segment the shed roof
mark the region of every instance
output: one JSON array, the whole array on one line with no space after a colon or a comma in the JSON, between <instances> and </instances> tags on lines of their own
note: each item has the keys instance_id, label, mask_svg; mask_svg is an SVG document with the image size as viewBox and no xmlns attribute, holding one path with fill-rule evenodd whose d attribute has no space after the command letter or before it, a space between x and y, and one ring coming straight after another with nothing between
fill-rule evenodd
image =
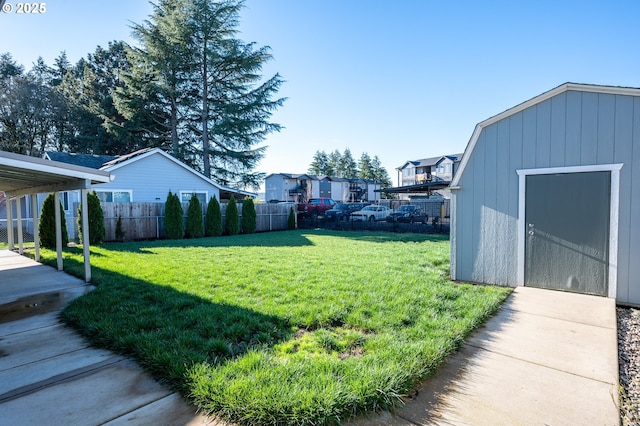
<instances>
[{"instance_id":1,"label":"shed roof","mask_svg":"<svg viewBox=\"0 0 640 426\"><path fill-rule=\"evenodd\" d=\"M509 117L562 93L569 91L576 91L609 94L633 96L640 96L640 88L586 84L573 83L568 82L559 86L494 116L487 119L477 124L463 155L461 163L451 183L452 189L458 186L459 182L477 142L483 128Z\"/></svg>"}]
</instances>

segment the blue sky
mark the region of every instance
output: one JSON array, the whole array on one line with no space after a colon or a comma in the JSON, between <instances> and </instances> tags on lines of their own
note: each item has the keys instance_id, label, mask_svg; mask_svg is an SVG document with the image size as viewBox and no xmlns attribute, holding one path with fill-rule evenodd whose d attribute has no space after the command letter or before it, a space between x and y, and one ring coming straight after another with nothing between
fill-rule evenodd
<instances>
[{"instance_id":1,"label":"blue sky","mask_svg":"<svg viewBox=\"0 0 640 426\"><path fill-rule=\"evenodd\" d=\"M286 81L279 94L290 99L272 118L286 128L264 141L270 147L258 170L268 173L305 173L315 151L350 150L357 160L363 151L379 157L395 183L397 176L395 168L410 160L463 151L477 123L563 83L570 82L640 87L640 1L543 1L313 0L247 0L241 18L240 39L271 47L274 60L264 67L265 78L279 72ZM147 19L152 7L144 0L87 1L57 0L46 2L46 13L39 15L0 14L0 52L8 52L27 68L41 55L49 65L64 49L72 63L112 40L131 41L129 24Z\"/></svg>"}]
</instances>

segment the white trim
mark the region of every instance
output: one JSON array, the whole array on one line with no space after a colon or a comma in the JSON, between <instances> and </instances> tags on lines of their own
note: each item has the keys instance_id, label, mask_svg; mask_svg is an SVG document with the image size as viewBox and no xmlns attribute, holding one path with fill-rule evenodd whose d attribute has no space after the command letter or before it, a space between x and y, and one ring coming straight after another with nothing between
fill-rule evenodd
<instances>
[{"instance_id":1,"label":"white trim","mask_svg":"<svg viewBox=\"0 0 640 426\"><path fill-rule=\"evenodd\" d=\"M450 200L450 207L451 211L450 218L450 277L454 282L457 278L457 254L456 256L457 247L457 194L453 193L452 192Z\"/></svg>"},{"instance_id":2,"label":"white trim","mask_svg":"<svg viewBox=\"0 0 640 426\"><path fill-rule=\"evenodd\" d=\"M111 193L112 195L112 199L113 201L113 193L116 192L122 192L129 193L129 201L127 202L134 202L133 195L133 190L131 189L120 189L114 188L116 189L107 188L103 189L99 188L97 188L93 190L97 193Z\"/></svg>"},{"instance_id":3,"label":"white trim","mask_svg":"<svg viewBox=\"0 0 640 426\"><path fill-rule=\"evenodd\" d=\"M559 86L533 98L479 123L476 126L462 158L460 165L454 176L451 186L457 186L465 169L471 155L474 150L481 132L484 128L499 121L516 114L524 110L562 93L569 91L576 91L617 95L640 96L640 88L634 88L591 85L571 83L566 83Z\"/></svg>"},{"instance_id":4,"label":"white trim","mask_svg":"<svg viewBox=\"0 0 640 426\"><path fill-rule=\"evenodd\" d=\"M208 193L208 191L204 190L181 190L179 191L180 197L180 201L183 202L189 202L189 200L185 201L181 201L183 200L183 195L186 194L204 194L205 196L205 202L209 202L210 201Z\"/></svg>"},{"instance_id":5,"label":"white trim","mask_svg":"<svg viewBox=\"0 0 640 426\"><path fill-rule=\"evenodd\" d=\"M617 293L618 238L620 175L620 171L623 166L622 162L615 164L609 164L563 167L528 169L516 170L519 177L518 209L517 262L517 286L524 286L525 262L525 239L526 225L524 221L526 196L526 176L535 175L576 173L610 171L611 175L610 200L609 245L608 290L607 297L616 299Z\"/></svg>"}]
</instances>

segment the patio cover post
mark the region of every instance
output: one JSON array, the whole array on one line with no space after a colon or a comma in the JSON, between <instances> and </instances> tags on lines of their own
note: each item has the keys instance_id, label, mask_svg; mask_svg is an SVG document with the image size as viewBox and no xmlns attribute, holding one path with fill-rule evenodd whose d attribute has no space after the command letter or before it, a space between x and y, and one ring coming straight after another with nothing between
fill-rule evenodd
<instances>
[{"instance_id":1,"label":"patio cover post","mask_svg":"<svg viewBox=\"0 0 640 426\"><path fill-rule=\"evenodd\" d=\"M88 283L91 281L90 252L89 241L89 230L88 207L88 202L87 197L88 190L86 187L81 189L81 208L82 222L81 226L83 251L84 259L85 278L85 282ZM90 182L87 184L90 185Z\"/></svg>"},{"instance_id":2,"label":"patio cover post","mask_svg":"<svg viewBox=\"0 0 640 426\"><path fill-rule=\"evenodd\" d=\"M59 194L56 190L54 193L54 205L55 217L56 239L57 261L57 271L63 271L62 246L62 237L61 218L60 203Z\"/></svg>"},{"instance_id":3,"label":"patio cover post","mask_svg":"<svg viewBox=\"0 0 640 426\"><path fill-rule=\"evenodd\" d=\"M14 247L13 221L12 200L11 196L7 195L6 201L7 215L7 227L8 249L13 251Z\"/></svg>"},{"instance_id":4,"label":"patio cover post","mask_svg":"<svg viewBox=\"0 0 640 426\"><path fill-rule=\"evenodd\" d=\"M33 221L33 231L35 250L35 261L38 262L40 261L40 253L39 230L39 220L37 200L37 194L31 194L30 196L31 200Z\"/></svg>"},{"instance_id":5,"label":"patio cover post","mask_svg":"<svg viewBox=\"0 0 640 426\"><path fill-rule=\"evenodd\" d=\"M22 215L21 202L22 196L16 197L17 217L17 224L18 246L18 251L21 256L24 251L24 239L22 225Z\"/></svg>"}]
</instances>

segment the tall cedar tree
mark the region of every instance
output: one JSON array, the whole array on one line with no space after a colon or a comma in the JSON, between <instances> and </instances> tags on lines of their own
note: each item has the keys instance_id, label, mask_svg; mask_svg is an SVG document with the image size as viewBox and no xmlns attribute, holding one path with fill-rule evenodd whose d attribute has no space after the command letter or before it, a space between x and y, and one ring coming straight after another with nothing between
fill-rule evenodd
<instances>
[{"instance_id":1,"label":"tall cedar tree","mask_svg":"<svg viewBox=\"0 0 640 426\"><path fill-rule=\"evenodd\" d=\"M42 206L39 224L39 234L41 246L46 248L55 249L56 247L55 212L54 194L50 193L45 199ZM62 238L63 247L68 244L69 240L63 206L60 202Z\"/></svg>"},{"instance_id":2,"label":"tall cedar tree","mask_svg":"<svg viewBox=\"0 0 640 426\"><path fill-rule=\"evenodd\" d=\"M232 196L227 206L226 213L226 231L228 235L237 235L239 232L239 223L237 203L235 199Z\"/></svg>"},{"instance_id":3,"label":"tall cedar tree","mask_svg":"<svg viewBox=\"0 0 640 426\"><path fill-rule=\"evenodd\" d=\"M215 195L209 202L207 208L206 217L205 236L218 236L222 235L222 219L221 208L219 203Z\"/></svg>"},{"instance_id":4,"label":"tall cedar tree","mask_svg":"<svg viewBox=\"0 0 640 426\"><path fill-rule=\"evenodd\" d=\"M95 245L103 243L105 238L104 213L99 199L95 191L87 193L89 236L89 245ZM78 209L78 217L77 221L80 241L82 241L82 212L81 205Z\"/></svg>"},{"instance_id":5,"label":"tall cedar tree","mask_svg":"<svg viewBox=\"0 0 640 426\"><path fill-rule=\"evenodd\" d=\"M242 208L242 232L245 234L250 234L255 233L257 225L257 216L253 198L249 197L245 197L243 201Z\"/></svg>"},{"instance_id":6,"label":"tall cedar tree","mask_svg":"<svg viewBox=\"0 0 640 426\"><path fill-rule=\"evenodd\" d=\"M296 229L296 216L293 208L290 208L287 222L288 228L289 230L293 230Z\"/></svg>"},{"instance_id":7,"label":"tall cedar tree","mask_svg":"<svg viewBox=\"0 0 640 426\"><path fill-rule=\"evenodd\" d=\"M184 236L184 222L183 218L184 212L180 201L177 195L169 192L165 205L164 220L165 218L165 237L168 239L182 239Z\"/></svg>"},{"instance_id":8,"label":"tall cedar tree","mask_svg":"<svg viewBox=\"0 0 640 426\"><path fill-rule=\"evenodd\" d=\"M204 236L203 218L202 211L202 207L200 202L196 195L197 194L192 194L188 207L187 211L187 215L186 238L200 238Z\"/></svg>"},{"instance_id":9,"label":"tall cedar tree","mask_svg":"<svg viewBox=\"0 0 640 426\"><path fill-rule=\"evenodd\" d=\"M126 99L118 103L132 117L139 111L148 112L165 125L170 135L174 155L202 172L206 176L226 185L256 187L262 183L265 174L253 171L267 148L259 145L269 133L280 130L281 126L269 121L273 112L284 103L284 98L275 98L283 81L278 74L263 81L260 72L264 64L272 59L269 47L256 47L255 43L247 43L235 38L243 2L236 0L160 0L154 8L152 15L144 24L134 26L134 33L141 46L130 54L134 70L129 74L132 93L141 93L148 98L148 104L132 104ZM179 139L184 145L177 145Z\"/></svg>"}]
</instances>

